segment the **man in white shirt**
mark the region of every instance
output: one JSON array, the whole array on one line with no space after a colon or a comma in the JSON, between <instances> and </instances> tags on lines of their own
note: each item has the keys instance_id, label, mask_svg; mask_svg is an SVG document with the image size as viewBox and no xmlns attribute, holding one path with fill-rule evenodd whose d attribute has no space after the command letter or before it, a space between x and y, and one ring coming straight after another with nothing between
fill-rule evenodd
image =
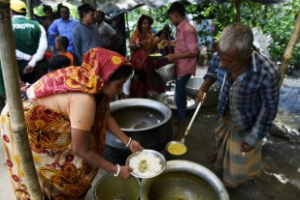
<instances>
[{"instance_id":1,"label":"man in white shirt","mask_svg":"<svg viewBox=\"0 0 300 200\"><path fill-rule=\"evenodd\" d=\"M12 24L14 40L18 62L19 74L21 81L31 83L35 82L37 80L47 72L47 61L43 60L47 47L47 40L46 33L43 27L38 24L37 22L30 20L25 17L27 8L24 2L17 0L11 0ZM0 113L5 104L6 95L5 91L3 78L2 74L1 59L0 61Z\"/></svg>"},{"instance_id":2,"label":"man in white shirt","mask_svg":"<svg viewBox=\"0 0 300 200\"><path fill-rule=\"evenodd\" d=\"M38 80L42 76L47 73L47 62L44 58L44 56L48 46L46 33L43 27L35 21L27 19L25 16L26 12L26 5L22 1L18 0L11 1L12 21L12 25L13 31L16 50L16 54L18 62L19 71L21 80L25 82L32 83Z\"/></svg>"},{"instance_id":3,"label":"man in white shirt","mask_svg":"<svg viewBox=\"0 0 300 200\"><path fill-rule=\"evenodd\" d=\"M100 35L101 47L104 47L102 48L113 50L114 48L118 43L119 39L117 35L115 30L108 24L104 21L105 17L105 13L102 11L96 11L95 17L96 25L98 28L99 33Z\"/></svg>"}]
</instances>

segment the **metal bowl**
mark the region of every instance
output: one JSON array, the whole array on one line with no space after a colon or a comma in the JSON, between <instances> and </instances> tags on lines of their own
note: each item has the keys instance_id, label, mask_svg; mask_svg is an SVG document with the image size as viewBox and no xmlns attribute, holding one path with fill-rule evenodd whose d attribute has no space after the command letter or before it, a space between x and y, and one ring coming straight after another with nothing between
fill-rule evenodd
<instances>
[{"instance_id":1,"label":"metal bowl","mask_svg":"<svg viewBox=\"0 0 300 200\"><path fill-rule=\"evenodd\" d=\"M96 200L114 200L118 199L127 200L137 200L139 199L140 189L140 183L138 179L134 177L130 177L129 179L121 179L123 178L113 176L113 174L108 174L100 179L96 184L94 190L94 196Z\"/></svg>"},{"instance_id":2,"label":"metal bowl","mask_svg":"<svg viewBox=\"0 0 300 200\"><path fill-rule=\"evenodd\" d=\"M158 94L157 100L169 107L169 108L173 110L177 110L177 107L174 98L175 92L170 91L166 91L168 92L162 93L159 96ZM189 110L195 109L196 107L195 103L195 99L187 95L187 105L186 109Z\"/></svg>"},{"instance_id":3,"label":"metal bowl","mask_svg":"<svg viewBox=\"0 0 300 200\"><path fill-rule=\"evenodd\" d=\"M170 109L166 106L159 102L153 100L138 98L130 98L126 99L117 101L110 103L110 109L111 113L114 117L121 129L125 132L137 132L149 130L159 127L166 123L171 119L172 113ZM122 110L126 109L130 109L142 112L141 109L148 109L144 113L142 118L137 115L129 116L128 118L128 113L122 113ZM162 118L159 120L155 119L149 112L157 113Z\"/></svg>"},{"instance_id":4,"label":"metal bowl","mask_svg":"<svg viewBox=\"0 0 300 200\"><path fill-rule=\"evenodd\" d=\"M196 163L190 161L182 160L173 160L167 162L167 167L163 173L156 177L151 179L142 179L141 187L140 200L164 200L171 199L194 200L229 200L229 196L227 192L225 187L219 178L208 169Z\"/></svg>"},{"instance_id":5,"label":"metal bowl","mask_svg":"<svg viewBox=\"0 0 300 200\"><path fill-rule=\"evenodd\" d=\"M159 159L162 167L160 171L155 174L154 174L150 176L142 176L138 174L131 172L132 175L138 178L144 178L142 179L148 178L152 178L157 176L162 173L165 169L167 164L165 157L160 153L158 151L152 150L146 149L148 150L139 151L132 154L126 159L125 165L128 166L129 166L129 163L130 159L136 156L142 152L155 157Z\"/></svg>"},{"instance_id":6,"label":"metal bowl","mask_svg":"<svg viewBox=\"0 0 300 200\"><path fill-rule=\"evenodd\" d=\"M186 85L186 91L189 96L193 98L195 98L199 89L204 81L204 79L199 77L192 77L194 78L190 78ZM202 105L205 106L213 106L217 105L218 101L219 93L219 88L216 82L211 86L210 90L207 91L207 96L204 104Z\"/></svg>"}]
</instances>

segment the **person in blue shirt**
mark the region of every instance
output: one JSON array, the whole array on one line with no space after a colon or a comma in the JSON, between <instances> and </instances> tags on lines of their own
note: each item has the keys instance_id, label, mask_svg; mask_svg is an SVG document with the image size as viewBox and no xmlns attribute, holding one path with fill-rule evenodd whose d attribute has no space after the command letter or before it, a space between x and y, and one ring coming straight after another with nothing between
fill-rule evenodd
<instances>
[{"instance_id":1,"label":"person in blue shirt","mask_svg":"<svg viewBox=\"0 0 300 200\"><path fill-rule=\"evenodd\" d=\"M272 123L277 113L279 97L279 87L280 73L278 65L252 49L253 39L253 34L251 30L248 26L238 23L233 23L225 28L222 32L217 49L217 54L209 64L208 71L204 78L205 80L198 92L196 99L196 103L203 100L203 96L215 81L221 82L221 87L218 105L219 119L219 124L216 130L217 151L213 159L216 169L223 173L223 180L224 184L230 187L234 187L250 179L254 178L260 174L262 143L263 139L271 129Z\"/></svg>"},{"instance_id":2,"label":"person in blue shirt","mask_svg":"<svg viewBox=\"0 0 300 200\"><path fill-rule=\"evenodd\" d=\"M100 35L98 29L98 28L94 23L95 10L94 7L89 4L84 4L78 7L78 11L80 16L80 23L73 29L72 33L73 45L75 53L76 58L78 61L80 65L82 61L82 56L92 48L99 47L101 47Z\"/></svg>"},{"instance_id":3,"label":"person in blue shirt","mask_svg":"<svg viewBox=\"0 0 300 200\"><path fill-rule=\"evenodd\" d=\"M78 21L71 18L70 16L70 12L69 8L65 6L61 6L60 11L61 18L54 21L51 25L48 30L48 34L51 35L55 36L53 37L62 36L66 36L69 40L69 45L67 49L70 52L74 53L73 43L72 38L72 31L75 26L79 23Z\"/></svg>"}]
</instances>

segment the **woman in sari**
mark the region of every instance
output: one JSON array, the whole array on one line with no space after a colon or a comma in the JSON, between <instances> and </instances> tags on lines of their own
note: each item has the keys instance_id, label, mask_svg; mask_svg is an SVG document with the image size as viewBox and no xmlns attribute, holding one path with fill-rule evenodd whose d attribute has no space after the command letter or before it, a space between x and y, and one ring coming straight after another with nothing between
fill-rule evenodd
<instances>
[{"instance_id":1,"label":"woman in sari","mask_svg":"<svg viewBox=\"0 0 300 200\"><path fill-rule=\"evenodd\" d=\"M153 65L151 58L148 58L149 54L153 53L157 45L157 40L156 36L152 33L151 25L153 24L153 19L146 15L142 15L138 21L136 30L132 34L130 38L130 42L129 47L131 51L131 58L130 60L139 78L138 80L133 80L133 87L136 86L136 88L131 92L131 96L138 97L147 97L148 91L152 90L152 85Z\"/></svg>"},{"instance_id":2,"label":"woman in sari","mask_svg":"<svg viewBox=\"0 0 300 200\"><path fill-rule=\"evenodd\" d=\"M122 86L132 72L131 64L122 56L114 52L100 48L93 48L83 56L83 62L81 67L69 67L50 72L28 88L25 88L22 95L24 100L24 111L30 145L41 187L48 199L53 200L76 200L83 199L97 173L98 168L102 168L115 175L124 178L130 177L131 167L114 165L102 157L104 146L106 129L113 133L118 138L133 152L142 149L139 143L128 137L119 127L110 114L109 103L109 98L122 91ZM20 157L14 145L9 112L8 107L4 107L1 117L1 132L6 155L7 163L16 197L21 200L30 199L26 177L20 163Z\"/></svg>"}]
</instances>

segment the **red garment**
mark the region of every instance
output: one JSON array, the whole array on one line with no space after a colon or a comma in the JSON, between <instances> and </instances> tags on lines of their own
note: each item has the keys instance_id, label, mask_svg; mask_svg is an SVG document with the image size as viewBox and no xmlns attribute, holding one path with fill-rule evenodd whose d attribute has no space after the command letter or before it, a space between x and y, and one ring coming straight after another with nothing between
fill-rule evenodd
<instances>
[{"instance_id":1,"label":"red garment","mask_svg":"<svg viewBox=\"0 0 300 200\"><path fill-rule=\"evenodd\" d=\"M27 128L28 137L40 184L45 195L52 200L78 200L83 199L97 173L98 169L84 160L74 154L72 147L71 126L70 117L64 113L50 108L44 105L40 105L30 101L23 101L24 111ZM100 48L94 48L83 56L83 67L71 67L57 70L49 73L43 77L32 86L36 97L39 98L61 93L70 93L75 92L79 93L96 94L100 92L111 76L119 67L125 64L129 64L127 60L117 53ZM16 197L23 200L31 198L28 189L28 179L31 174L24 174L23 166L20 162L20 154L15 146L13 141L15 138L11 128L11 120L9 111L7 105L3 111L1 117L1 132L6 155L6 161L8 165L12 183ZM105 96L96 100L95 116L93 125L91 129L91 136L89 148L102 156L105 143L106 126L105 121L105 113L109 107L109 100Z\"/></svg>"},{"instance_id":2,"label":"red garment","mask_svg":"<svg viewBox=\"0 0 300 200\"><path fill-rule=\"evenodd\" d=\"M93 48L83 56L83 61L81 67L69 67L53 71L49 73L42 77L39 81L34 84L34 89L35 97L38 98L48 96L54 94L66 93L73 92L78 92L90 94L96 94L100 92L111 76L118 68L124 64L131 65L127 59L115 52L111 51L101 48Z\"/></svg>"}]
</instances>

